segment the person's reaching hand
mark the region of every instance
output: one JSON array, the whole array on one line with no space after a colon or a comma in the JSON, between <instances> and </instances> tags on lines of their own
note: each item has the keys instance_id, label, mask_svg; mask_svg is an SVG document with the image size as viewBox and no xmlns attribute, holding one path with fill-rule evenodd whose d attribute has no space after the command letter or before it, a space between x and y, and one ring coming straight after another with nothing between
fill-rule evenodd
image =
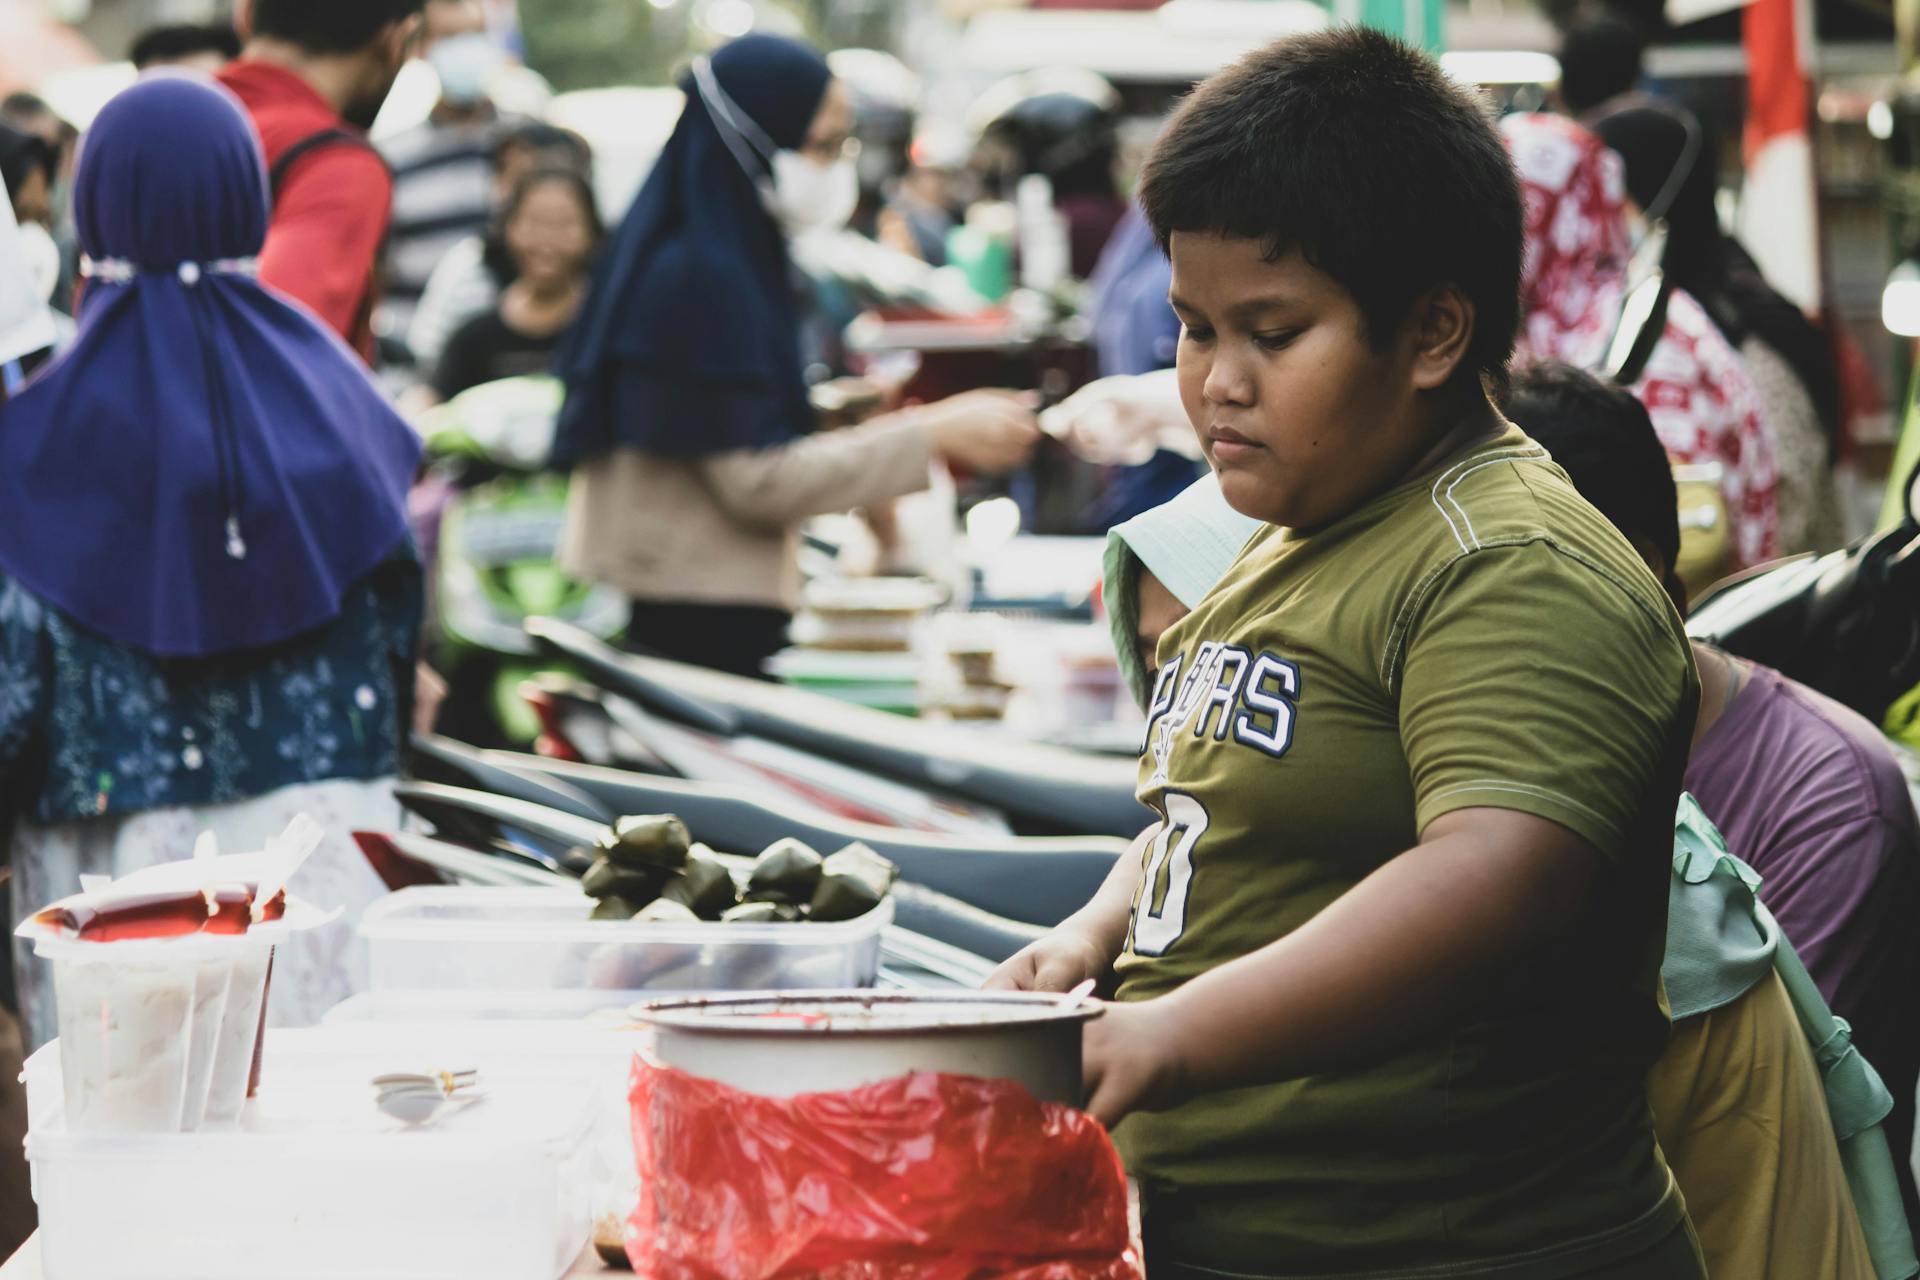
<instances>
[{"instance_id":1,"label":"person's reaching hand","mask_svg":"<svg viewBox=\"0 0 1920 1280\"><path fill-rule=\"evenodd\" d=\"M1016 470L1028 462L1040 438L1032 393L992 390L977 390L950 397L922 410L929 422L934 452L948 462L972 472L996 475Z\"/></svg>"},{"instance_id":2,"label":"person's reaching hand","mask_svg":"<svg viewBox=\"0 0 1920 1280\"><path fill-rule=\"evenodd\" d=\"M1135 466L1149 461L1157 450L1166 449L1197 459L1202 455L1181 401L1175 371L1170 369L1142 375L1108 377L1094 381L1042 415L1041 424L1047 434L1064 441L1078 456L1100 465Z\"/></svg>"}]
</instances>

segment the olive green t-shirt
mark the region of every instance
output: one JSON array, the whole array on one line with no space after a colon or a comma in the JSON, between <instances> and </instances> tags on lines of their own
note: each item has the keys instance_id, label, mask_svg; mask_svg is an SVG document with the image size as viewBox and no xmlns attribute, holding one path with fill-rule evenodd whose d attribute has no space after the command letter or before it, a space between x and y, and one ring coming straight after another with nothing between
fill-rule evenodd
<instances>
[{"instance_id":1,"label":"olive green t-shirt","mask_svg":"<svg viewBox=\"0 0 1920 1280\"><path fill-rule=\"evenodd\" d=\"M1501 1277L1572 1275L1602 1252L1651 1244L1680 1217L1649 1121L1643 1078L1665 1043L1667 1020L1659 986L1675 806L1699 690L1679 617L1633 550L1535 443L1513 427L1310 535L1263 527L1212 592L1162 639L1138 794L1164 821L1143 855L1145 874L1118 969L1122 1001L1164 996L1195 976L1283 937L1394 857L1416 856L1421 830L1444 813L1472 806L1525 811L1572 829L1605 859L1589 913L1565 940L1520 964L1455 1023L1366 1068L1202 1097L1170 1112L1133 1116L1119 1130L1120 1145L1181 1261L1262 1275L1311 1275L1438 1266L1435 1275L1488 1275L1491 1261L1535 1254Z\"/></svg>"}]
</instances>

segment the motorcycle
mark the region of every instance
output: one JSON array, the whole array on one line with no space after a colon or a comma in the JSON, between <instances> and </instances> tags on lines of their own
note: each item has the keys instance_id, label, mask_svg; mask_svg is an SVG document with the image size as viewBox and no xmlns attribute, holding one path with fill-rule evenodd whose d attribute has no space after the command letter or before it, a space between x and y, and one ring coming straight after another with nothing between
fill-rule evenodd
<instances>
[{"instance_id":1,"label":"motorcycle","mask_svg":"<svg viewBox=\"0 0 1920 1280\"><path fill-rule=\"evenodd\" d=\"M1920 471L1918 467L1905 483L1905 518L1892 528L1825 555L1803 555L1764 566L1721 584L1699 602L1688 622L1689 636L1775 669L1865 715L1897 741L1920 747Z\"/></svg>"},{"instance_id":2,"label":"motorcycle","mask_svg":"<svg viewBox=\"0 0 1920 1280\"><path fill-rule=\"evenodd\" d=\"M714 777L685 756L675 761L675 731L691 732L738 758L811 773L818 794L793 796L829 809L848 802L869 805L890 786L911 788L963 812L993 811L1015 835L1057 836L1099 835L1131 839L1153 819L1134 797L1136 766L1132 760L1019 741L877 712L797 690L618 651L564 621L530 618L526 629L545 650L565 659L600 692L599 705L613 724L685 776L739 782L754 779ZM969 838L1000 834L976 824L960 827L922 826ZM594 699L575 692L567 708L577 722ZM885 815L852 813L841 807L836 816L871 821ZM603 744L618 750L611 732Z\"/></svg>"},{"instance_id":3,"label":"motorcycle","mask_svg":"<svg viewBox=\"0 0 1920 1280\"><path fill-rule=\"evenodd\" d=\"M566 510L568 478L546 471L554 420L563 394L558 381L548 377L524 377L478 386L427 412L419 421L429 462L428 477L416 491L424 500L438 637L433 661L451 686L442 726L468 740L528 744L538 734L538 721L517 693L521 683L544 668L521 623L532 614L559 616L599 638L617 638L625 629L629 605L617 592L570 579L554 563Z\"/></svg>"},{"instance_id":4,"label":"motorcycle","mask_svg":"<svg viewBox=\"0 0 1920 1280\"><path fill-rule=\"evenodd\" d=\"M826 852L860 842L897 864L912 897L942 919L921 930L939 939L1002 957L1084 905L1128 847L1124 840L1101 836L962 838L832 818L760 792L469 746L429 736L415 740L415 775L443 781L403 783L398 793L403 806L434 825L440 837L552 875L578 877L590 860L589 848L615 814L676 813L700 839L720 853L750 856L781 838L794 837ZM903 906L903 925L913 915Z\"/></svg>"}]
</instances>

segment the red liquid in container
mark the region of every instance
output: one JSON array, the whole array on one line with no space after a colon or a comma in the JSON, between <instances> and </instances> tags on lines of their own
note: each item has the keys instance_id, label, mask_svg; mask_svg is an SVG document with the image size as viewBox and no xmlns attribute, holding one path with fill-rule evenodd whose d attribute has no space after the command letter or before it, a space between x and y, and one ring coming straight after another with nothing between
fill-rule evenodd
<instances>
[{"instance_id":1,"label":"red liquid in container","mask_svg":"<svg viewBox=\"0 0 1920 1280\"><path fill-rule=\"evenodd\" d=\"M161 939L204 933L229 936L244 934L251 924L252 890L238 885L215 890L211 903L207 894L199 892L171 892L132 898L101 909L52 908L40 914L42 921L69 930L82 940L100 942ZM281 891L262 911L263 921L281 920L285 913L285 894Z\"/></svg>"}]
</instances>

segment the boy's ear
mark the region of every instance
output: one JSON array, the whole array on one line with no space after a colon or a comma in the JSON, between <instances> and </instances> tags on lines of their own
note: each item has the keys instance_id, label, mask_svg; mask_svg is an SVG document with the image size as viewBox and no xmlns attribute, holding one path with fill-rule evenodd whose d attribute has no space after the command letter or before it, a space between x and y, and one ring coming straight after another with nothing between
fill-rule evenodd
<instances>
[{"instance_id":1,"label":"boy's ear","mask_svg":"<svg viewBox=\"0 0 1920 1280\"><path fill-rule=\"evenodd\" d=\"M1414 332L1414 382L1417 390L1434 390L1450 383L1465 358L1473 336L1476 319L1473 303L1454 285L1441 285L1416 301L1412 317Z\"/></svg>"}]
</instances>

